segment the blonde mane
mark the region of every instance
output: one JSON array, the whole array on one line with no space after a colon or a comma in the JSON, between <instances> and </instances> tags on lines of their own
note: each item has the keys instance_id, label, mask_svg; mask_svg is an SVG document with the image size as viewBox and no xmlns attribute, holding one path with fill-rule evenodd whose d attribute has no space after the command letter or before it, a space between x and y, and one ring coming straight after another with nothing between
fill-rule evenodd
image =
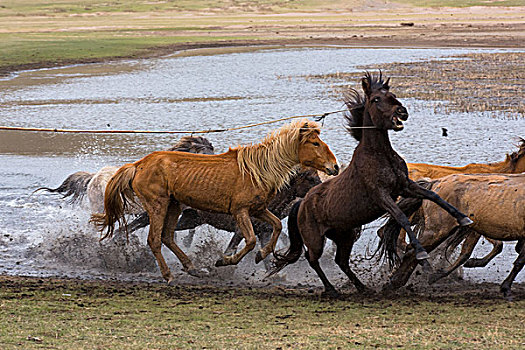
<instances>
[{"instance_id":1,"label":"blonde mane","mask_svg":"<svg viewBox=\"0 0 525 350\"><path fill-rule=\"evenodd\" d=\"M295 171L299 162L299 158L298 153L300 142L304 142L312 133L320 134L320 128L318 123L302 119L288 124L273 132L267 135L261 143L253 145L243 146L236 147L238 154L237 158L238 164L242 174L247 174L251 177L255 184L269 191L278 190L283 186L288 183Z\"/></svg>"}]
</instances>

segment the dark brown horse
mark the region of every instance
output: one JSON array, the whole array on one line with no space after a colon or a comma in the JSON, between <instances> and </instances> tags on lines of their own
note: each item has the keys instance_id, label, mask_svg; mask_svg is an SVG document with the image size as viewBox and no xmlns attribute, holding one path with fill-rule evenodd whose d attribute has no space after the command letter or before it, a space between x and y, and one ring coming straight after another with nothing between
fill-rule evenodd
<instances>
[{"instance_id":1,"label":"dark brown horse","mask_svg":"<svg viewBox=\"0 0 525 350\"><path fill-rule=\"evenodd\" d=\"M421 187L409 179L406 163L392 148L388 134L389 130L399 131L403 129L403 123L408 117L408 112L389 90L388 80L383 82L381 73L377 76L373 76L367 72L361 82L365 95L364 99L353 88L347 96L346 104L351 114L345 114L350 133L360 142L355 150L350 164L340 175L321 184L309 191L304 200L294 205L290 213L288 222L290 247L284 255L276 256L276 266L273 272L277 272L285 266L298 260L305 244L307 260L323 282L325 289L323 294L330 296L338 296L337 292L320 267L319 260L322 254L326 238L332 239L336 246L335 261L359 291L368 290L349 268L349 257L354 243L359 235L361 226L374 220L387 213L393 216L408 233L412 243L416 248L418 260L426 260L429 256L419 243L410 227L408 219L396 205L395 201L399 195L429 199L435 202L455 217L461 225L467 225L473 222L434 193Z\"/></svg>"}]
</instances>

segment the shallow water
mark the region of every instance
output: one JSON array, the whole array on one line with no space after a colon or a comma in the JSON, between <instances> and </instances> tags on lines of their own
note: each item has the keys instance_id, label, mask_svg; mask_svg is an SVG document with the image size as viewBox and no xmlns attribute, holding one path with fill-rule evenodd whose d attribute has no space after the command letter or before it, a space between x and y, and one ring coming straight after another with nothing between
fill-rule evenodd
<instances>
[{"instance_id":1,"label":"shallow water","mask_svg":"<svg viewBox=\"0 0 525 350\"><path fill-rule=\"evenodd\" d=\"M341 109L343 103L329 94L330 87L321 82L305 79L307 75L354 71L368 63L406 62L431 59L446 59L450 56L475 51L455 49L362 49L321 48L317 49L279 49L208 56L177 57L135 61L113 64L79 66L22 73L8 80L0 81L0 124L11 126L93 129L169 130L197 130L233 127L287 116L322 113ZM69 205L58 196L30 193L40 186L56 187L71 173L80 170L93 172L108 164L117 165L136 160L152 151L169 147L180 135L101 135L0 132L0 273L31 275L64 275L73 277L160 280L160 275L144 242L145 230L127 245L120 242L98 243L98 235L88 221L87 207ZM411 114L404 131L391 134L393 145L408 161L460 165L472 162L491 162L503 160L506 153L515 151L517 136L525 137L525 120L502 118L496 113L470 113L436 114L433 102L405 99L403 103ZM190 250L195 262L207 267L212 265L229 234L205 227L198 230L196 240ZM327 116L321 137L330 145L340 162L349 162L356 143L344 130L341 115ZM257 141L284 123L280 123L226 133L207 134L218 152L226 151L228 147ZM466 278L478 281L502 281L516 256L509 243L504 252L489 268L466 271ZM245 280L249 283L261 283L262 267L255 267L249 255L238 269L228 268L214 271L218 279ZM304 262L288 269L288 283L318 284L317 279ZM357 261L375 242L372 231L368 230L355 247L353 259ZM378 269L369 266L374 262L356 262L357 274L365 274L370 281L382 278ZM332 264L325 259L324 266L331 269L331 277L343 280ZM166 251L174 271L181 271L178 262ZM485 243L474 254L479 255L488 249ZM441 137L441 128L448 128L448 137ZM189 281L193 279L181 274L180 279ZM395 75L391 84L395 93ZM525 280L523 272L517 280Z\"/></svg>"}]
</instances>

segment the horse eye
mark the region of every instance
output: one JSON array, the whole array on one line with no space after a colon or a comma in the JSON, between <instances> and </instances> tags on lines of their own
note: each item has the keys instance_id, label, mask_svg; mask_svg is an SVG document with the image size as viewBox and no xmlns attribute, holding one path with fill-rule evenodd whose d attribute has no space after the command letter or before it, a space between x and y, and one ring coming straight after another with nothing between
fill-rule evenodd
<instances>
[{"instance_id":1,"label":"horse eye","mask_svg":"<svg viewBox=\"0 0 525 350\"><path fill-rule=\"evenodd\" d=\"M376 103L380 101L380 98L378 97L376 97L371 100L373 101L371 102Z\"/></svg>"},{"instance_id":2,"label":"horse eye","mask_svg":"<svg viewBox=\"0 0 525 350\"><path fill-rule=\"evenodd\" d=\"M313 144L315 147L319 147L321 145L317 142L313 142Z\"/></svg>"}]
</instances>

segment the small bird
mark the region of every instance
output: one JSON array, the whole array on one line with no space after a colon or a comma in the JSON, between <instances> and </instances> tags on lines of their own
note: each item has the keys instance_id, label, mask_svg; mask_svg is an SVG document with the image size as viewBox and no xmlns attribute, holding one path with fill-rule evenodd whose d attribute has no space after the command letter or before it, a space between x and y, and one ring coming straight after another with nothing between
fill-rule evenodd
<instances>
[{"instance_id":1,"label":"small bird","mask_svg":"<svg viewBox=\"0 0 525 350\"><path fill-rule=\"evenodd\" d=\"M448 132L446 131L449 131L445 128L441 128L442 130L442 135L443 137L447 137L448 136Z\"/></svg>"}]
</instances>

